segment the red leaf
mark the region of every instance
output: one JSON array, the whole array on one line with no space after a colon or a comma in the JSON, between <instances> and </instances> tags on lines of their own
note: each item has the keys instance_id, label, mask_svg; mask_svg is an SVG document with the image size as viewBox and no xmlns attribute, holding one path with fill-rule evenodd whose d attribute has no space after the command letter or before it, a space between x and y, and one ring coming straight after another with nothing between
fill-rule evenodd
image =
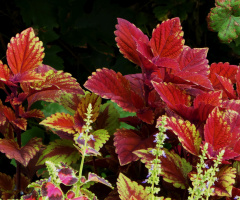
<instances>
[{"instance_id":1,"label":"red leaf","mask_svg":"<svg viewBox=\"0 0 240 200\"><path fill-rule=\"evenodd\" d=\"M208 60L206 59L208 50L208 48L197 48L191 49L190 47L186 46L184 46L183 50L178 58L178 61L180 66L180 70L189 72L196 73L206 76L209 74Z\"/></svg>"},{"instance_id":2,"label":"red leaf","mask_svg":"<svg viewBox=\"0 0 240 200\"><path fill-rule=\"evenodd\" d=\"M223 108L234 110L238 112L239 114L240 112L240 100L226 100L222 102L221 107L225 107Z\"/></svg>"},{"instance_id":3,"label":"red leaf","mask_svg":"<svg viewBox=\"0 0 240 200\"><path fill-rule=\"evenodd\" d=\"M16 86L16 84L12 83L10 80L10 79L13 75L11 71L10 70L7 65L3 65L2 61L0 61L0 80L4 82L6 85L11 86Z\"/></svg>"},{"instance_id":4,"label":"red leaf","mask_svg":"<svg viewBox=\"0 0 240 200\"><path fill-rule=\"evenodd\" d=\"M133 130L123 129L118 129L116 133L113 135L115 135L114 140L114 145L116 148L116 152L118 155L119 161L121 166L125 165L133 161L135 161L139 159L133 152L140 149L144 149L149 148L154 146L153 139L152 135L150 138L142 138L136 134Z\"/></svg>"},{"instance_id":5,"label":"red leaf","mask_svg":"<svg viewBox=\"0 0 240 200\"><path fill-rule=\"evenodd\" d=\"M171 58L177 58L181 52L183 48L184 42L182 29L179 18L174 18L163 22L157 26L155 30L153 30L152 38L150 41L150 45L152 49L154 56L164 57Z\"/></svg>"},{"instance_id":6,"label":"red leaf","mask_svg":"<svg viewBox=\"0 0 240 200\"><path fill-rule=\"evenodd\" d=\"M49 182L43 184L41 190L43 198L44 197L48 197L49 200L63 200L63 194L60 188L56 187L53 183Z\"/></svg>"},{"instance_id":7,"label":"red leaf","mask_svg":"<svg viewBox=\"0 0 240 200\"><path fill-rule=\"evenodd\" d=\"M25 200L38 200L38 193L34 190L33 192L27 195L24 195L23 198Z\"/></svg>"},{"instance_id":8,"label":"red leaf","mask_svg":"<svg viewBox=\"0 0 240 200\"><path fill-rule=\"evenodd\" d=\"M142 98L137 94L133 91L131 90L130 83L125 77L124 78L120 72L116 73L115 71L108 69L104 68L102 69L98 69L96 73L95 71L92 75L84 85L87 88L93 92L99 95L103 98L107 98L110 99L115 102L121 107L125 110L131 112L135 112L138 110L135 108L141 108L144 106L144 102Z\"/></svg>"},{"instance_id":9,"label":"red leaf","mask_svg":"<svg viewBox=\"0 0 240 200\"><path fill-rule=\"evenodd\" d=\"M199 155L200 145L202 140L199 132L196 128L194 124L192 124L188 121L184 121L180 119L177 119L173 117L169 118L167 118L167 128L171 129L178 137L180 141L184 148L192 154L197 156Z\"/></svg>"},{"instance_id":10,"label":"red leaf","mask_svg":"<svg viewBox=\"0 0 240 200\"><path fill-rule=\"evenodd\" d=\"M190 96L185 93L185 91L180 90L178 87L170 83L160 83L152 82L154 87L162 99L168 106L171 109L176 110L176 105L181 104L188 106L192 105L191 104L190 100Z\"/></svg>"},{"instance_id":11,"label":"red leaf","mask_svg":"<svg viewBox=\"0 0 240 200\"><path fill-rule=\"evenodd\" d=\"M60 169L59 168L58 175L58 176L61 181L64 185L70 186L74 184L78 181L78 179L75 174L73 170L74 169L72 169L69 167L65 167Z\"/></svg>"},{"instance_id":12,"label":"red leaf","mask_svg":"<svg viewBox=\"0 0 240 200\"><path fill-rule=\"evenodd\" d=\"M26 167L27 166L29 161L33 158L43 145L42 146L41 138L32 138L24 147L20 148L19 147L16 141L13 140L3 139L0 140L0 150L1 152L6 154L6 156L10 159L14 158L15 159L19 162Z\"/></svg>"},{"instance_id":13,"label":"red leaf","mask_svg":"<svg viewBox=\"0 0 240 200\"><path fill-rule=\"evenodd\" d=\"M213 145L214 150L217 150L225 147L229 144L226 143L227 140L228 142L232 141L232 134L230 131L230 127L224 119L218 108L217 106L216 109L215 107L211 113L210 113L205 126L204 129L204 131L205 141Z\"/></svg>"},{"instance_id":14,"label":"red leaf","mask_svg":"<svg viewBox=\"0 0 240 200\"><path fill-rule=\"evenodd\" d=\"M198 108L200 104L200 103L209 104L215 106L220 106L222 101L222 91L212 91L214 92L203 93L197 96L194 100L194 108Z\"/></svg>"},{"instance_id":15,"label":"red leaf","mask_svg":"<svg viewBox=\"0 0 240 200\"><path fill-rule=\"evenodd\" d=\"M233 85L231 81L231 80L221 76L217 75L216 76L219 81L222 88L226 94L227 94L228 98L232 99L236 99L236 95L234 90Z\"/></svg>"},{"instance_id":16,"label":"red leaf","mask_svg":"<svg viewBox=\"0 0 240 200\"><path fill-rule=\"evenodd\" d=\"M41 124L47 126L51 128L53 128L67 132L71 134L76 132L74 128L74 118L70 114L62 113L57 113L53 114L49 117L48 117L39 124Z\"/></svg>"},{"instance_id":17,"label":"red leaf","mask_svg":"<svg viewBox=\"0 0 240 200\"><path fill-rule=\"evenodd\" d=\"M141 66L141 61L140 61L138 56L137 49L136 41L141 41L144 43L148 44L149 40L147 36L143 34L141 30L137 28L136 27L136 26L126 20L119 18L118 19L118 24L116 25L116 29L118 30L115 31L116 39L115 39L120 50L120 51L124 56L126 58L138 65Z\"/></svg>"},{"instance_id":18,"label":"red leaf","mask_svg":"<svg viewBox=\"0 0 240 200\"><path fill-rule=\"evenodd\" d=\"M220 83L216 75L218 75L226 78L231 80L232 83L236 83L235 76L237 74L238 66L234 65L230 65L228 62L224 63L220 62L221 63L212 63L210 67L210 71L209 78L212 83L213 87L217 89L219 89Z\"/></svg>"},{"instance_id":19,"label":"red leaf","mask_svg":"<svg viewBox=\"0 0 240 200\"><path fill-rule=\"evenodd\" d=\"M16 74L10 78L10 81L14 83L21 82L31 82L44 80L44 76L43 78L40 74L38 74L33 71L27 71L25 72Z\"/></svg>"},{"instance_id":20,"label":"red leaf","mask_svg":"<svg viewBox=\"0 0 240 200\"><path fill-rule=\"evenodd\" d=\"M43 45L41 41L39 41L39 38L35 36L34 32L32 28L28 28L19 34L15 35L17 36L13 38L12 37L10 42L8 45L7 54L7 58L9 66L12 72L15 74L31 71L42 63L42 62L44 55L43 51L44 51Z\"/></svg>"}]
</instances>

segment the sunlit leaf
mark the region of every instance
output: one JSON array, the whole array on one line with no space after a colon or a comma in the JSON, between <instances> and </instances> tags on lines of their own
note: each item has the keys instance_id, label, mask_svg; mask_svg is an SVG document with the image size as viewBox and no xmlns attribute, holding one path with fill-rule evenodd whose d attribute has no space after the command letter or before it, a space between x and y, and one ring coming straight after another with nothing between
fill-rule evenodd
<instances>
[{"instance_id":1,"label":"sunlit leaf","mask_svg":"<svg viewBox=\"0 0 240 200\"><path fill-rule=\"evenodd\" d=\"M191 153L197 156L199 155L200 145L202 140L199 132L196 128L195 125L190 122L186 120L186 121L172 117L171 118L167 118L167 128L170 129L178 136L179 140L185 149Z\"/></svg>"},{"instance_id":2,"label":"sunlit leaf","mask_svg":"<svg viewBox=\"0 0 240 200\"><path fill-rule=\"evenodd\" d=\"M93 173L89 173L88 176L87 182L88 181L92 181L101 183L113 189L112 184L111 184L106 180L104 178L100 177L97 175Z\"/></svg>"},{"instance_id":3,"label":"sunlit leaf","mask_svg":"<svg viewBox=\"0 0 240 200\"><path fill-rule=\"evenodd\" d=\"M74 123L74 118L70 114L62 113L58 113L51 115L52 116L46 118L46 119L39 123L46 126L47 126L51 128L56 128L54 129L61 130L67 132L71 134L76 132L74 128L73 129Z\"/></svg>"},{"instance_id":4,"label":"sunlit leaf","mask_svg":"<svg viewBox=\"0 0 240 200\"><path fill-rule=\"evenodd\" d=\"M11 38L9 45L8 43L7 55L7 59L9 66L11 70L14 74L23 73L28 71L32 71L35 68L39 66L42 62L44 55L43 50L44 52L43 43L38 39L40 38L36 37L32 28L29 28L16 35L16 37Z\"/></svg>"},{"instance_id":5,"label":"sunlit leaf","mask_svg":"<svg viewBox=\"0 0 240 200\"><path fill-rule=\"evenodd\" d=\"M118 25L117 23L116 28L117 29L115 32L116 37L116 41L121 53L125 56L124 57L135 63L140 66L142 64L141 63L138 56L137 50L137 46L136 41L141 41L147 44L148 44L149 41L147 36L143 34L141 30L139 29L133 24L124 19L118 18Z\"/></svg>"},{"instance_id":6,"label":"sunlit leaf","mask_svg":"<svg viewBox=\"0 0 240 200\"><path fill-rule=\"evenodd\" d=\"M181 52L184 44L183 33L179 18L174 18L163 22L156 27L157 28L153 30L152 37L150 41L150 45L152 49L154 56L164 57L171 58L177 58Z\"/></svg>"}]
</instances>

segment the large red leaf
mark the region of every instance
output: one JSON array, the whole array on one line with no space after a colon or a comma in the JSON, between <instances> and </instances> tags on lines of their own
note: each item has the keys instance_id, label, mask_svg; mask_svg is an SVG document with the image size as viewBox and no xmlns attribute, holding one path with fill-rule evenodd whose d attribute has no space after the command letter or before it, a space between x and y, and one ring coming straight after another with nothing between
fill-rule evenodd
<instances>
[{"instance_id":1,"label":"large red leaf","mask_svg":"<svg viewBox=\"0 0 240 200\"><path fill-rule=\"evenodd\" d=\"M137 200L149 199L150 197L149 193L145 190L143 186L138 184L137 182L132 181L124 175L121 173L120 172L117 182L117 186L120 199L122 200L139 199Z\"/></svg>"},{"instance_id":2,"label":"large red leaf","mask_svg":"<svg viewBox=\"0 0 240 200\"><path fill-rule=\"evenodd\" d=\"M116 133L113 135L115 135L114 140L114 145L116 148L116 152L118 155L119 161L121 166L124 165L125 165L133 161L135 161L139 159L138 156L133 153L135 151L141 149L146 149L154 146L153 139L155 139L151 136L150 138L142 138L136 134L133 130L123 129L118 129Z\"/></svg>"},{"instance_id":3,"label":"large red leaf","mask_svg":"<svg viewBox=\"0 0 240 200\"><path fill-rule=\"evenodd\" d=\"M42 144L41 138L32 138L24 147L20 148L19 147L16 141L13 140L3 139L0 140L0 150L1 152L6 154L6 156L10 159L15 159L19 162L26 167L27 166L29 161L33 158L43 145Z\"/></svg>"},{"instance_id":4,"label":"large red leaf","mask_svg":"<svg viewBox=\"0 0 240 200\"><path fill-rule=\"evenodd\" d=\"M41 124L47 126L51 128L53 128L67 132L72 134L76 132L74 128L74 118L70 114L62 113L55 113L57 114L53 114L49 117L48 117L39 124Z\"/></svg>"},{"instance_id":5,"label":"large red leaf","mask_svg":"<svg viewBox=\"0 0 240 200\"><path fill-rule=\"evenodd\" d=\"M116 25L116 29L118 30L115 31L116 39L115 39L119 48L121 53L128 59L138 65L141 66L141 62L139 59L137 51L137 46L136 41L141 41L147 44L148 44L149 40L147 36L143 34L141 30L137 28L136 27L135 25L131 23L126 20L119 18L118 19L118 24Z\"/></svg>"},{"instance_id":6,"label":"large red leaf","mask_svg":"<svg viewBox=\"0 0 240 200\"><path fill-rule=\"evenodd\" d=\"M131 90L130 83L120 72L116 73L115 71L108 69L104 68L102 69L98 69L97 72L94 72L91 77L89 77L87 82L83 85L87 88L93 92L99 95L103 98L107 98L110 99L115 102L125 110L131 112L135 112L138 110L135 108L141 108L144 106L144 102L142 98L137 94L133 91Z\"/></svg>"},{"instance_id":7,"label":"large red leaf","mask_svg":"<svg viewBox=\"0 0 240 200\"><path fill-rule=\"evenodd\" d=\"M219 85L220 83L216 75L218 75L226 78L231 80L232 83L236 83L235 75L236 75L238 68L239 67L235 65L231 65L227 62L225 63L219 62L221 63L212 63L210 67L210 71L209 78L212 83L213 87L218 89L220 85Z\"/></svg>"},{"instance_id":8,"label":"large red leaf","mask_svg":"<svg viewBox=\"0 0 240 200\"><path fill-rule=\"evenodd\" d=\"M31 71L39 65L41 64L44 56L43 50L44 52L43 43L38 39L40 38L36 37L32 28L29 28L16 35L16 37L13 37L8 45L7 54L7 58L9 66L12 72L15 74Z\"/></svg>"},{"instance_id":9,"label":"large red leaf","mask_svg":"<svg viewBox=\"0 0 240 200\"><path fill-rule=\"evenodd\" d=\"M210 113L205 125L204 130L205 142L207 142L211 144L213 146L214 150L217 150L226 147L231 140L232 142L232 134L230 131L230 127L224 119L221 113L218 108L217 106L216 109L215 107L211 113Z\"/></svg>"},{"instance_id":10,"label":"large red leaf","mask_svg":"<svg viewBox=\"0 0 240 200\"><path fill-rule=\"evenodd\" d=\"M186 94L186 92L181 90L176 86L170 83L162 83L152 82L154 87L162 99L168 106L171 109L176 110L176 105L180 104L184 105L189 106L191 105L190 96Z\"/></svg>"},{"instance_id":11,"label":"large red leaf","mask_svg":"<svg viewBox=\"0 0 240 200\"><path fill-rule=\"evenodd\" d=\"M175 18L162 22L161 26L160 23L153 32L152 37L150 41L150 45L152 49L154 56L165 57L170 58L174 58L176 59L180 54L183 48L184 43L182 27L181 28L180 19L178 18Z\"/></svg>"},{"instance_id":12,"label":"large red leaf","mask_svg":"<svg viewBox=\"0 0 240 200\"><path fill-rule=\"evenodd\" d=\"M194 108L198 108L200 104L200 103L209 104L215 106L220 106L222 102L222 91L210 91L212 92L204 93L203 93L199 95L194 99L194 104L193 102Z\"/></svg>"},{"instance_id":13,"label":"large red leaf","mask_svg":"<svg viewBox=\"0 0 240 200\"><path fill-rule=\"evenodd\" d=\"M191 49L190 47L186 46L184 46L183 50L179 57L178 56L178 61L180 66L180 70L182 71L186 71L194 73L197 73L206 76L209 74L208 60L206 59L208 50L207 48L197 48Z\"/></svg>"},{"instance_id":14,"label":"large red leaf","mask_svg":"<svg viewBox=\"0 0 240 200\"><path fill-rule=\"evenodd\" d=\"M236 95L234 90L233 85L230 79L228 79L228 78L217 75L216 76L220 83L220 87L222 87L222 89L226 94L229 99L236 99Z\"/></svg>"},{"instance_id":15,"label":"large red leaf","mask_svg":"<svg viewBox=\"0 0 240 200\"><path fill-rule=\"evenodd\" d=\"M173 117L169 118L167 118L167 128L171 129L174 133L178 136L179 140L185 149L191 153L197 156L199 155L200 145L202 140L199 132L196 128L194 124L192 124L188 121L180 120L182 119L177 119Z\"/></svg>"},{"instance_id":16,"label":"large red leaf","mask_svg":"<svg viewBox=\"0 0 240 200\"><path fill-rule=\"evenodd\" d=\"M161 159L161 171L162 169L161 175L166 182L172 183L174 187L183 189L188 188L188 174L192 169L192 168L191 164L187 162L184 158L182 158L178 155L172 151L170 152L166 149L164 149L166 156L161 156L160 161Z\"/></svg>"}]
</instances>

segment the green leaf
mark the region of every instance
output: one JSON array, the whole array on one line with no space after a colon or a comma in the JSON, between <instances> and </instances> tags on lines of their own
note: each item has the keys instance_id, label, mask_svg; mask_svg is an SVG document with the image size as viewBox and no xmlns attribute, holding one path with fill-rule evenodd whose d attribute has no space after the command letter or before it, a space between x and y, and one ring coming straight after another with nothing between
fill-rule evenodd
<instances>
[{"instance_id":1,"label":"green leaf","mask_svg":"<svg viewBox=\"0 0 240 200\"><path fill-rule=\"evenodd\" d=\"M211 11L208 16L208 24L210 29L216 32L218 32L218 35L221 41L230 43L231 41L236 39L240 33L240 10L239 3L240 5L240 0L223 0L219 1L216 1L216 7L211 9Z\"/></svg>"},{"instance_id":2,"label":"green leaf","mask_svg":"<svg viewBox=\"0 0 240 200\"><path fill-rule=\"evenodd\" d=\"M117 181L117 185L119 196L121 200L128 200L132 198L134 199L134 198L139 200L148 199L150 198L150 196L145 190L143 186L138 184L137 182L133 181L132 181L127 177L121 173L120 173Z\"/></svg>"},{"instance_id":3,"label":"green leaf","mask_svg":"<svg viewBox=\"0 0 240 200\"><path fill-rule=\"evenodd\" d=\"M32 127L32 128L28 130L21 134L21 138L22 146L25 146L30 139L34 137L41 138L44 140L44 130L39 128L35 126Z\"/></svg>"},{"instance_id":4,"label":"green leaf","mask_svg":"<svg viewBox=\"0 0 240 200\"><path fill-rule=\"evenodd\" d=\"M63 162L68 165L69 165L76 162L80 157L80 153L77 150L73 145L73 142L70 140L66 140L58 139L53 142L51 142L43 152L38 161L37 165L41 165L45 163L47 160L56 163Z\"/></svg>"}]
</instances>

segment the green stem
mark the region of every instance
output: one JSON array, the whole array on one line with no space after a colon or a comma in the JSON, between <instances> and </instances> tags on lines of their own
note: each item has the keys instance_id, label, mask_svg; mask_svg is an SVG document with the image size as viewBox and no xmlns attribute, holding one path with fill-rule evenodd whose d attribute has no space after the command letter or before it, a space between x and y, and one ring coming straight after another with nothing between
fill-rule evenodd
<instances>
[{"instance_id":1,"label":"green stem","mask_svg":"<svg viewBox=\"0 0 240 200\"><path fill-rule=\"evenodd\" d=\"M87 141L86 138L84 142L83 153L80 166L79 173L79 179L77 185L76 190L75 194L76 192L76 197L80 196L79 195L80 188L81 184L81 180L83 168L85 158L85 154L87 147Z\"/></svg>"}]
</instances>

